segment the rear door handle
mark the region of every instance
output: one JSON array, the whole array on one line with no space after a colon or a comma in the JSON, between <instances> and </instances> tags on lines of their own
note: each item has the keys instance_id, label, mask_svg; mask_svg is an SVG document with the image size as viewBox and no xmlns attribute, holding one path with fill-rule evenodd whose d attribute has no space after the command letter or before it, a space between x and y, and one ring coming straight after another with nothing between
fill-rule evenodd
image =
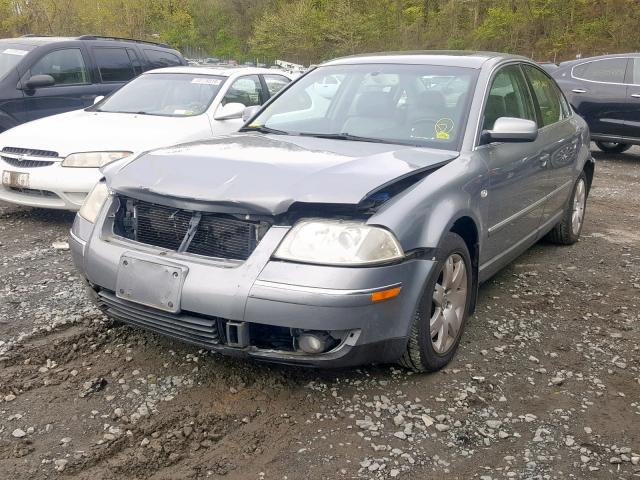
<instances>
[{"instance_id":1,"label":"rear door handle","mask_svg":"<svg viewBox=\"0 0 640 480\"><path fill-rule=\"evenodd\" d=\"M632 94L631 97L636 98L640 98L640 94Z\"/></svg>"},{"instance_id":2,"label":"rear door handle","mask_svg":"<svg viewBox=\"0 0 640 480\"><path fill-rule=\"evenodd\" d=\"M577 93L586 93L586 90L582 89L576 89L578 88L574 89L573 88L572 92Z\"/></svg>"}]
</instances>

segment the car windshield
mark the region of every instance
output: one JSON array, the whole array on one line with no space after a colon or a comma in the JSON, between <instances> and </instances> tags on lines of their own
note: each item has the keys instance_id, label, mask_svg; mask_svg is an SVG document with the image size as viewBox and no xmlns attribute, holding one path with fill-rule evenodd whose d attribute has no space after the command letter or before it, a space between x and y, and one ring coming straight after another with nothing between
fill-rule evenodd
<instances>
[{"instance_id":1,"label":"car windshield","mask_svg":"<svg viewBox=\"0 0 640 480\"><path fill-rule=\"evenodd\" d=\"M35 47L32 46L12 43L0 42L0 79L4 78L22 59L26 55Z\"/></svg>"},{"instance_id":2,"label":"car windshield","mask_svg":"<svg viewBox=\"0 0 640 480\"><path fill-rule=\"evenodd\" d=\"M133 113L151 115L181 117L200 115L206 111L227 78L223 76L203 75L172 73L150 73L139 76L93 108L93 111L117 113Z\"/></svg>"},{"instance_id":3,"label":"car windshield","mask_svg":"<svg viewBox=\"0 0 640 480\"><path fill-rule=\"evenodd\" d=\"M452 150L457 150L466 122L471 95L476 79L476 69L427 65L366 64L319 67L296 82L269 105L245 130L260 130L264 132L350 140L413 145Z\"/></svg>"}]
</instances>

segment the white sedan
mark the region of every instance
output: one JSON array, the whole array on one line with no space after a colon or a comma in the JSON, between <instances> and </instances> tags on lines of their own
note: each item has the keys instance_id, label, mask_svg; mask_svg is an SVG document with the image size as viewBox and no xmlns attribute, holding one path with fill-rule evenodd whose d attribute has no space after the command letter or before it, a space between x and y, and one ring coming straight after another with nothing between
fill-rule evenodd
<instances>
[{"instance_id":1,"label":"white sedan","mask_svg":"<svg viewBox=\"0 0 640 480\"><path fill-rule=\"evenodd\" d=\"M48 117L20 125L0 134L0 200L22 205L58 209L78 210L90 190L100 177L99 168L107 163L148 150L211 137L236 131L243 125L242 115L246 108L260 105L291 81L286 73L260 68L226 68L172 67L146 72L105 99L98 99L97 103L89 108Z\"/></svg>"}]
</instances>

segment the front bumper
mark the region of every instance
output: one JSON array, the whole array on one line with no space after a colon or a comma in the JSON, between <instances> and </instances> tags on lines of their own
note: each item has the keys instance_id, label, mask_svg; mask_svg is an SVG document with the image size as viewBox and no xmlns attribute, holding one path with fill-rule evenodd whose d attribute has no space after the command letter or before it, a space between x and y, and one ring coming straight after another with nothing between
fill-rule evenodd
<instances>
[{"instance_id":1,"label":"front bumper","mask_svg":"<svg viewBox=\"0 0 640 480\"><path fill-rule=\"evenodd\" d=\"M126 241L90 224L80 216L76 216L70 239L74 262L92 287L93 296L109 315L128 323L139 326L228 355L248 357L271 362L338 367L369 363L388 363L399 359L404 351L412 320L433 263L428 260L410 260L399 264L364 268L345 268L298 264L271 260L271 255L289 228L272 226L247 261L232 263L190 254L180 254ZM189 269L181 290L180 312L173 314L142 306L119 298L115 294L121 255L133 254ZM340 341L325 353L311 355L288 349L266 348L253 335L246 346L230 346L224 337L224 324L246 323L253 333L266 326L281 330L329 332ZM392 299L373 304L370 293L401 284L400 294ZM109 208L103 208L103 218Z\"/></svg>"},{"instance_id":2,"label":"front bumper","mask_svg":"<svg viewBox=\"0 0 640 480\"><path fill-rule=\"evenodd\" d=\"M61 166L61 162L57 161L52 165L42 167L22 168L9 164L0 159L0 176L5 171L29 174L29 180L28 187L19 189L0 184L0 200L26 206L77 211L82 205L87 195L101 177L99 168L70 168Z\"/></svg>"}]
</instances>

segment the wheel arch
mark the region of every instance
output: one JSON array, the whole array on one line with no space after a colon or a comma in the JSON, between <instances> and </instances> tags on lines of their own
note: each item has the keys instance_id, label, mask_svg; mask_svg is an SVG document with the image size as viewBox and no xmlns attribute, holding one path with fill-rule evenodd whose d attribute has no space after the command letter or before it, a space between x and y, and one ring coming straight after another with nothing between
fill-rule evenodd
<instances>
[{"instance_id":1,"label":"wheel arch","mask_svg":"<svg viewBox=\"0 0 640 480\"><path fill-rule=\"evenodd\" d=\"M467 246L470 256L472 268L472 282L473 288L469 314L473 314L476 306L479 281L479 254L480 250L479 235L479 230L478 225L472 216L466 214L458 217L451 223L447 232L455 233L461 237Z\"/></svg>"},{"instance_id":2,"label":"wheel arch","mask_svg":"<svg viewBox=\"0 0 640 480\"><path fill-rule=\"evenodd\" d=\"M583 167L583 170L586 176L587 180L587 192L590 192L595 172L595 162L592 157L590 159L586 161Z\"/></svg>"}]
</instances>

